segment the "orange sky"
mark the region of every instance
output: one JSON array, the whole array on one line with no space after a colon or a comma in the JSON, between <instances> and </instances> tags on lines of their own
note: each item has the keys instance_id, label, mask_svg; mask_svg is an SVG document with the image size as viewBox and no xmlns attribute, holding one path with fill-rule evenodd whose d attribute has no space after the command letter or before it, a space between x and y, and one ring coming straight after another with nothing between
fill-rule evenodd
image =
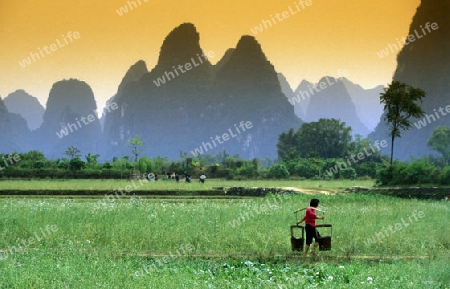
<instances>
[{"instance_id":1,"label":"orange sky","mask_svg":"<svg viewBox=\"0 0 450 289\"><path fill-rule=\"evenodd\" d=\"M394 53L381 59L376 53L391 43L395 44L397 38L408 35L408 27L421 0L311 0L310 6L300 7L301 0L255 1L222 1L200 0L179 1L161 0L134 0L137 6L121 16L115 11L132 0L101 0L77 1L47 0L39 1L25 0L11 1L0 0L0 96L4 98L17 89L24 89L39 100L45 106L52 83L63 79L76 78L86 81L92 88L99 107L103 107L106 100L114 95L121 80L129 67L140 59L145 60L149 70L155 66L163 40L172 29L184 22L193 22L200 34L201 47L206 51L214 51L216 56L210 61L215 64L227 49L235 46L243 34L253 35L251 29L274 16L276 24L255 35L267 56L278 72L283 72L294 89L304 79L316 82L324 75L338 76L339 71L347 70L349 79L367 88L390 82L396 65ZM44 56L23 67L18 63L32 53L39 53L39 48ZM295 12L298 5L300 12L285 14L287 18L279 22L275 15L291 9ZM70 32L79 32L79 38L70 40L66 35ZM65 46L58 46L57 41ZM46 53L43 46L48 46Z\"/></svg>"}]
</instances>

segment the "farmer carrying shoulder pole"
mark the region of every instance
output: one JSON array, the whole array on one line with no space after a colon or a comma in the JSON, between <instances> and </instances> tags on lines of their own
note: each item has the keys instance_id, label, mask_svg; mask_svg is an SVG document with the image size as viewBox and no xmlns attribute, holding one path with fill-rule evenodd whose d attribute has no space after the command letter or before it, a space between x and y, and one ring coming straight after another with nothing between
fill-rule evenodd
<instances>
[{"instance_id":1,"label":"farmer carrying shoulder pole","mask_svg":"<svg viewBox=\"0 0 450 289\"><path fill-rule=\"evenodd\" d=\"M310 202L310 207L306 208L306 213L302 220L296 222L297 225L304 221L305 221L306 240L306 244L304 254L304 256L307 256L310 246L314 237L315 243L312 251L312 255L315 255L315 249L319 246L318 239L320 236L319 232L316 229L316 219L324 219L324 216L320 217L317 216L316 211L322 211L317 208L319 205L319 199L312 199Z\"/></svg>"}]
</instances>

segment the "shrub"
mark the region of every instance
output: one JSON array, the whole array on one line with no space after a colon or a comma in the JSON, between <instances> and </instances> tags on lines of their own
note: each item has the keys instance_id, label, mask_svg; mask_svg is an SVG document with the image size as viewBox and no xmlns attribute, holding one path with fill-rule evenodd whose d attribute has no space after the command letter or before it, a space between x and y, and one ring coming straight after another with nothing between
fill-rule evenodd
<instances>
[{"instance_id":1,"label":"shrub","mask_svg":"<svg viewBox=\"0 0 450 289\"><path fill-rule=\"evenodd\" d=\"M376 162L368 161L367 162L363 162L357 165L355 169L358 176L370 176L371 178L375 178L377 174L377 170L380 166L381 164Z\"/></svg>"},{"instance_id":2,"label":"shrub","mask_svg":"<svg viewBox=\"0 0 450 289\"><path fill-rule=\"evenodd\" d=\"M68 163L67 159L63 159L58 163L57 167L60 169L68 169L69 167L69 161Z\"/></svg>"},{"instance_id":3,"label":"shrub","mask_svg":"<svg viewBox=\"0 0 450 289\"><path fill-rule=\"evenodd\" d=\"M439 178L439 183L443 185L450 185L450 166L446 166L441 172L441 174Z\"/></svg>"},{"instance_id":4,"label":"shrub","mask_svg":"<svg viewBox=\"0 0 450 289\"><path fill-rule=\"evenodd\" d=\"M82 169L86 167L86 163L79 158L72 158L69 163L70 169L77 171Z\"/></svg>"},{"instance_id":5,"label":"shrub","mask_svg":"<svg viewBox=\"0 0 450 289\"><path fill-rule=\"evenodd\" d=\"M278 163L270 168L269 175L271 178L284 179L288 178L290 175L290 174L286 167L283 163Z\"/></svg>"},{"instance_id":6,"label":"shrub","mask_svg":"<svg viewBox=\"0 0 450 289\"><path fill-rule=\"evenodd\" d=\"M450 170L448 166L443 169L436 167L427 159L417 159L409 163L396 161L392 166L389 166L378 169L377 174L377 184L384 185L412 185L435 184L450 184Z\"/></svg>"},{"instance_id":7,"label":"shrub","mask_svg":"<svg viewBox=\"0 0 450 289\"><path fill-rule=\"evenodd\" d=\"M111 169L112 167L111 163L107 162L105 162L102 167L105 169Z\"/></svg>"},{"instance_id":8,"label":"shrub","mask_svg":"<svg viewBox=\"0 0 450 289\"><path fill-rule=\"evenodd\" d=\"M350 167L340 170L340 178L347 179L354 179L355 177L356 172L354 168Z\"/></svg>"},{"instance_id":9,"label":"shrub","mask_svg":"<svg viewBox=\"0 0 450 289\"><path fill-rule=\"evenodd\" d=\"M301 177L310 179L315 177L320 174L321 169L323 165L323 160L314 158L310 158L306 159L299 159L290 162L286 165L291 175L295 175Z\"/></svg>"},{"instance_id":10,"label":"shrub","mask_svg":"<svg viewBox=\"0 0 450 289\"><path fill-rule=\"evenodd\" d=\"M388 185L392 182L393 176L393 167L391 166L385 166L383 167L382 167L377 170L376 179L376 184L379 185Z\"/></svg>"}]
</instances>

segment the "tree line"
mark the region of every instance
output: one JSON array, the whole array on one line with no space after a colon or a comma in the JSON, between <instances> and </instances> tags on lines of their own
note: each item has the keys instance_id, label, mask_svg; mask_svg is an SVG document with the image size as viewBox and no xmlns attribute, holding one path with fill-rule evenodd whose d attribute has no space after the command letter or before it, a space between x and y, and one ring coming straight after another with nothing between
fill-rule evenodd
<instances>
[{"instance_id":1,"label":"tree line","mask_svg":"<svg viewBox=\"0 0 450 289\"><path fill-rule=\"evenodd\" d=\"M168 160L163 157L149 158L141 155L141 147L145 145L137 135L127 141L132 156L114 157L111 161L99 162L100 154L86 153L83 158L81 152L75 145L68 147L63 158L55 159L46 159L43 153L34 150L27 153L13 153L1 155L0 170L0 178L128 178L134 172L159 174L163 176L174 173L194 176L205 173L214 178L239 179L343 179L366 178L376 179L378 183L383 185L414 184L450 184L450 170L448 164L450 160L450 128L446 126L437 127L427 142L428 146L440 155L424 157L408 162L394 161L394 141L401 136L401 130L411 129L411 119L423 116L424 112L419 104L426 92L399 82L392 82L380 96L380 102L385 104L385 112L384 119L389 129L388 140L374 140L357 135L352 136L351 127L336 119L321 119L315 122L304 123L295 132L294 128L280 134L277 145L278 159L260 159L244 160L238 155L230 155L224 150L214 155L206 154L193 158L186 152L181 152L178 160ZM386 147L389 140L391 144L391 156L381 155L381 148Z\"/></svg>"}]
</instances>

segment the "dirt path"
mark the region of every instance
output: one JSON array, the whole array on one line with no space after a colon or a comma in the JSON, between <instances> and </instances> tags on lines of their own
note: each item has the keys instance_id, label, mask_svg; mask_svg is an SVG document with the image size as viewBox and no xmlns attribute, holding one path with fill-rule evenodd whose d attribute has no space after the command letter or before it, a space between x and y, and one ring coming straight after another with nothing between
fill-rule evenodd
<instances>
[{"instance_id":1,"label":"dirt path","mask_svg":"<svg viewBox=\"0 0 450 289\"><path fill-rule=\"evenodd\" d=\"M295 192L312 195L319 194L331 195L335 195L338 191L339 190L328 189L330 190L318 189L308 189L297 187L282 187L283 190L295 191Z\"/></svg>"}]
</instances>

